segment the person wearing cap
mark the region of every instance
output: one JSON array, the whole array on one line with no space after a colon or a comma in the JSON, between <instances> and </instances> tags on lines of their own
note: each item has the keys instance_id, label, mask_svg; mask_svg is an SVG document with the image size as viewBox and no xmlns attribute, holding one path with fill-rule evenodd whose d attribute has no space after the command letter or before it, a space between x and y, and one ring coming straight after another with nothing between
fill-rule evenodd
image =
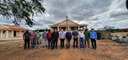
<instances>
[{"instance_id":1,"label":"person wearing cap","mask_svg":"<svg viewBox=\"0 0 128 60\"><path fill-rule=\"evenodd\" d=\"M96 49L96 44L97 34L95 30L93 29L91 29L90 33L90 37L93 50L94 49Z\"/></svg>"}]
</instances>

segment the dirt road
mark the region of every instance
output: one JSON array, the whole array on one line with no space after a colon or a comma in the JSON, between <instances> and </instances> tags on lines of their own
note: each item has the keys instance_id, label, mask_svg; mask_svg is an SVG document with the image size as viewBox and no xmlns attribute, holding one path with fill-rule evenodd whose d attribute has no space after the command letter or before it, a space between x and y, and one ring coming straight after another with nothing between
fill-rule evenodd
<instances>
[{"instance_id":1,"label":"dirt road","mask_svg":"<svg viewBox=\"0 0 128 60\"><path fill-rule=\"evenodd\" d=\"M128 45L126 46L120 45L117 43L112 41L104 40L98 40L97 43L97 48L96 50L89 48L85 48L79 49L81 48L72 49L74 48L68 49L59 49L61 48L52 50L51 49L43 48L28 49L26 50L23 49L23 41L21 40L17 40L15 41L1 41L0 44L0 60L128 60Z\"/></svg>"}]
</instances>

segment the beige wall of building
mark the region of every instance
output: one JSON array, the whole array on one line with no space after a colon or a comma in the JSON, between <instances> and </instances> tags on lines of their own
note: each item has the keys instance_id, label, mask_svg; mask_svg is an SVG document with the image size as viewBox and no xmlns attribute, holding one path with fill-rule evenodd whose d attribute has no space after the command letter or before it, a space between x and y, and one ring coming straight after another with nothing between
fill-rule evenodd
<instances>
[{"instance_id":1,"label":"beige wall of building","mask_svg":"<svg viewBox=\"0 0 128 60\"><path fill-rule=\"evenodd\" d=\"M23 35L23 33L27 30L19 26L9 25L0 24L0 40L7 40L12 39L10 40L17 39L22 39Z\"/></svg>"}]
</instances>

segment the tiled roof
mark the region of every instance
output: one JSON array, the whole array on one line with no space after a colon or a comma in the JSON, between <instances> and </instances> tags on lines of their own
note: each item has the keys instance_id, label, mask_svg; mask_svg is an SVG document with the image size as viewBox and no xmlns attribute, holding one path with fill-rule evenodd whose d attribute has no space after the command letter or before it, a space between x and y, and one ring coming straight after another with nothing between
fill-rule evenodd
<instances>
[{"instance_id":1,"label":"tiled roof","mask_svg":"<svg viewBox=\"0 0 128 60\"><path fill-rule=\"evenodd\" d=\"M11 25L4 24L0 24L0 30L8 30L21 31L25 31L26 29L19 26Z\"/></svg>"},{"instance_id":2,"label":"tiled roof","mask_svg":"<svg viewBox=\"0 0 128 60\"><path fill-rule=\"evenodd\" d=\"M71 20L67 19L63 21L49 26L51 27L55 27L60 26L60 27L73 26L87 26L87 24L79 24Z\"/></svg>"}]
</instances>

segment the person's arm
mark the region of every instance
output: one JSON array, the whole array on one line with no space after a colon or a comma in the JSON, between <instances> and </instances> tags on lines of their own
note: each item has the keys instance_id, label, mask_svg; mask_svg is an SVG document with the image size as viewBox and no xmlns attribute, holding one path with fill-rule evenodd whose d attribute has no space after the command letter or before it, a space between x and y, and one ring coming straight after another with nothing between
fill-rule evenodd
<instances>
[{"instance_id":1,"label":"person's arm","mask_svg":"<svg viewBox=\"0 0 128 60\"><path fill-rule=\"evenodd\" d=\"M59 32L57 32L57 40L59 37Z\"/></svg>"},{"instance_id":2,"label":"person's arm","mask_svg":"<svg viewBox=\"0 0 128 60\"><path fill-rule=\"evenodd\" d=\"M89 37L91 40L91 32L89 32Z\"/></svg>"},{"instance_id":3,"label":"person's arm","mask_svg":"<svg viewBox=\"0 0 128 60\"><path fill-rule=\"evenodd\" d=\"M95 31L96 39L97 41L97 33Z\"/></svg>"},{"instance_id":4,"label":"person's arm","mask_svg":"<svg viewBox=\"0 0 128 60\"><path fill-rule=\"evenodd\" d=\"M46 33L46 38L48 38L48 33Z\"/></svg>"},{"instance_id":5,"label":"person's arm","mask_svg":"<svg viewBox=\"0 0 128 60\"><path fill-rule=\"evenodd\" d=\"M71 40L72 38L72 33L71 35Z\"/></svg>"}]
</instances>

